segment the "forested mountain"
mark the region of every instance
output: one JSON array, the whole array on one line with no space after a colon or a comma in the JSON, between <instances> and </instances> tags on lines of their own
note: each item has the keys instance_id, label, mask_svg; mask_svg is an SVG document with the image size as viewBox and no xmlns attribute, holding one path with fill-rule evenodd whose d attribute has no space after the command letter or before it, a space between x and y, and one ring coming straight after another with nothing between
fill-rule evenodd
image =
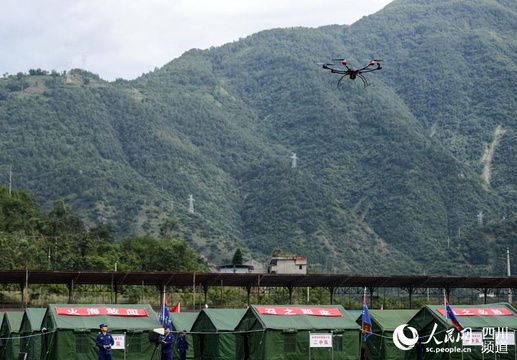
<instances>
[{"instance_id":1,"label":"forested mountain","mask_svg":"<svg viewBox=\"0 0 517 360\"><path fill-rule=\"evenodd\" d=\"M13 164L13 186L25 189L48 207L56 199L62 199L89 224L109 223L122 235L156 232L167 220L177 224L176 234L212 262L228 262L238 246L246 258L266 259L275 247L308 257L312 271L375 273L502 274L502 250L511 245L516 226L517 184L516 112L517 108L517 38L517 3L507 0L396 0L380 11L349 26L332 25L316 29L298 28L267 30L217 48L189 51L168 64L133 81L105 82L94 74L78 70L65 74L37 70L0 79L0 182L6 184L7 164ZM347 80L337 89L337 76L324 71L318 63L345 56L351 66L359 66L373 58L383 59L383 70L366 75L371 85L364 89L359 81ZM195 211L188 212L190 193ZM298 160L295 168L291 165L293 152ZM490 237L482 228L491 227Z\"/></svg>"}]
</instances>

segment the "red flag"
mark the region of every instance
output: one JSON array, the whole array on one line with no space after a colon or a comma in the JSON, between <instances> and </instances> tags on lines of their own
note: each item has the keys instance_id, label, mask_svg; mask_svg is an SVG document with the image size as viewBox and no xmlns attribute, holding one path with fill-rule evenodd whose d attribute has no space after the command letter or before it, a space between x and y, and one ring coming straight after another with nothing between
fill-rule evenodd
<instances>
[{"instance_id":1,"label":"red flag","mask_svg":"<svg viewBox=\"0 0 517 360\"><path fill-rule=\"evenodd\" d=\"M170 311L172 313L180 313L181 307L180 303L179 303L175 305L174 305Z\"/></svg>"}]
</instances>

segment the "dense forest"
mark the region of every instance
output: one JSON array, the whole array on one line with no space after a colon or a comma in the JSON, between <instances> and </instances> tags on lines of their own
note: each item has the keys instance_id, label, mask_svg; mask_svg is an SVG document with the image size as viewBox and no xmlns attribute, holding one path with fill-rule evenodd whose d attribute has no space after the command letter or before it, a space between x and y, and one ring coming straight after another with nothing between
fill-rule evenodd
<instances>
[{"instance_id":1,"label":"dense forest","mask_svg":"<svg viewBox=\"0 0 517 360\"><path fill-rule=\"evenodd\" d=\"M116 240L110 225L100 224L87 229L81 219L73 213L69 207L61 201L56 201L48 212L39 210L35 200L26 191L20 190L10 191L5 185L0 187L0 269L17 269L22 268L56 270L80 270L113 271L115 262L120 271L173 271L184 272L209 270L207 264L190 249L185 242L171 235L175 227L173 221L162 224L159 237L148 235L126 237Z\"/></svg>"},{"instance_id":2,"label":"dense forest","mask_svg":"<svg viewBox=\"0 0 517 360\"><path fill-rule=\"evenodd\" d=\"M297 28L267 30L226 45L205 50L192 49L166 65L131 81L106 82L97 75L79 69L61 72L36 68L0 78L0 183L8 184L8 165L12 165L12 186L32 195L47 216L72 210L82 227L68 232L126 248L160 240L164 224L174 224L172 234L214 264L230 262L235 249L240 248L245 261L252 258L265 262L275 248L309 257L309 271L365 273L505 274L503 254L508 246L514 252L517 201L516 138L517 66L513 60L517 52L517 3L506 0L395 0L382 10L351 25L331 25L315 29ZM323 70L318 63L345 56L356 68L374 58L383 59L383 70L367 74L370 86L348 79L337 88L338 77ZM90 253L91 261L78 265L88 269L92 264L113 261ZM107 228L112 239L104 241L100 235ZM85 248L76 239L70 242L71 248Z\"/></svg>"}]
</instances>

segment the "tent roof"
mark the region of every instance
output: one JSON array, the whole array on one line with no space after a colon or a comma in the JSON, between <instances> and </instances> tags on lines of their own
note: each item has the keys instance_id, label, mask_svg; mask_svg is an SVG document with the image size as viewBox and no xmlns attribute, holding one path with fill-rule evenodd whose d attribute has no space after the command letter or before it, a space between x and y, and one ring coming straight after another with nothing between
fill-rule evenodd
<instances>
[{"instance_id":1,"label":"tent roof","mask_svg":"<svg viewBox=\"0 0 517 360\"><path fill-rule=\"evenodd\" d=\"M294 306L288 305L288 307L293 309L298 308L302 308L306 309L311 307L326 308L337 308L342 315L337 317L333 316L296 315L268 315L259 313L255 304L248 309L246 316L251 316L256 317L263 329L269 329L282 330L286 329L307 330L340 329L359 329L359 326L341 305L331 305L305 306ZM238 327L240 331L251 330L245 326L245 322L250 326L254 325L247 322L241 321Z\"/></svg>"},{"instance_id":2,"label":"tent roof","mask_svg":"<svg viewBox=\"0 0 517 360\"><path fill-rule=\"evenodd\" d=\"M22 319L24 312L22 311L8 311L4 313L4 315L0 329L4 329L8 330L8 332L4 334L11 333L17 333L19 332Z\"/></svg>"},{"instance_id":3,"label":"tent roof","mask_svg":"<svg viewBox=\"0 0 517 360\"><path fill-rule=\"evenodd\" d=\"M463 327L478 328L489 327L493 328L502 327L507 327L511 329L517 329L517 309L508 303L503 302L501 303L497 303L478 305L451 305L451 308L454 310L458 320ZM439 311L439 309L443 309L445 305L427 305L420 310L410 322L410 326L413 321L415 321L420 325L434 321L440 322L444 327L451 327L450 320L447 320ZM471 315L465 316L457 313L457 309L489 309L492 308L506 308L514 315L496 316ZM433 316L429 317L419 316L423 313L429 313ZM422 321L423 317L428 321Z\"/></svg>"},{"instance_id":4,"label":"tent roof","mask_svg":"<svg viewBox=\"0 0 517 360\"><path fill-rule=\"evenodd\" d=\"M203 309L199 314L192 326L191 331L196 332L219 331L233 331L246 311L245 309Z\"/></svg>"},{"instance_id":5,"label":"tent roof","mask_svg":"<svg viewBox=\"0 0 517 360\"><path fill-rule=\"evenodd\" d=\"M412 318L417 314L418 310L416 309L409 310L405 309L399 310L369 310L372 322L376 323L382 331L393 331L399 326L403 324L407 324L410 320ZM360 324L362 319L362 312L357 319L357 323Z\"/></svg>"},{"instance_id":6,"label":"tent roof","mask_svg":"<svg viewBox=\"0 0 517 360\"><path fill-rule=\"evenodd\" d=\"M100 304L89 304L85 305L77 304L72 305L68 304L49 304L46 316L52 317L55 329L99 329L99 326L102 322L108 324L110 330L150 330L161 326L159 322L156 314L152 307L148 304L118 304L114 305ZM127 316L105 315L79 316L57 315L56 310L57 307L74 308L84 307L93 308L97 307L124 308L144 308L147 312L147 316Z\"/></svg>"},{"instance_id":7,"label":"tent roof","mask_svg":"<svg viewBox=\"0 0 517 360\"><path fill-rule=\"evenodd\" d=\"M43 320L47 309L45 308L27 308L24 313L22 319L20 329L20 333L25 332L39 331L41 329Z\"/></svg>"},{"instance_id":8,"label":"tent roof","mask_svg":"<svg viewBox=\"0 0 517 360\"><path fill-rule=\"evenodd\" d=\"M190 332L194 323L196 319L200 312L181 312L179 313L170 313L170 316L173 327L174 330L179 332L185 330L188 332Z\"/></svg>"}]
</instances>

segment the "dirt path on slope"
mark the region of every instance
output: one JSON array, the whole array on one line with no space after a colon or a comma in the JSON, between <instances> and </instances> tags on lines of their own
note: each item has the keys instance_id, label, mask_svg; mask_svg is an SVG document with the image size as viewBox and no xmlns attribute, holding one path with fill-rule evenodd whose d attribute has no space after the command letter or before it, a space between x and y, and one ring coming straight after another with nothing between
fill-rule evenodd
<instances>
[{"instance_id":1,"label":"dirt path on slope","mask_svg":"<svg viewBox=\"0 0 517 360\"><path fill-rule=\"evenodd\" d=\"M484 165L482 173L482 178L487 186L490 186L491 176L491 165L495 150L498 145L501 137L501 136L507 131L503 129L502 125L498 125L494 131L492 143L486 147L483 155L481 161Z\"/></svg>"}]
</instances>

